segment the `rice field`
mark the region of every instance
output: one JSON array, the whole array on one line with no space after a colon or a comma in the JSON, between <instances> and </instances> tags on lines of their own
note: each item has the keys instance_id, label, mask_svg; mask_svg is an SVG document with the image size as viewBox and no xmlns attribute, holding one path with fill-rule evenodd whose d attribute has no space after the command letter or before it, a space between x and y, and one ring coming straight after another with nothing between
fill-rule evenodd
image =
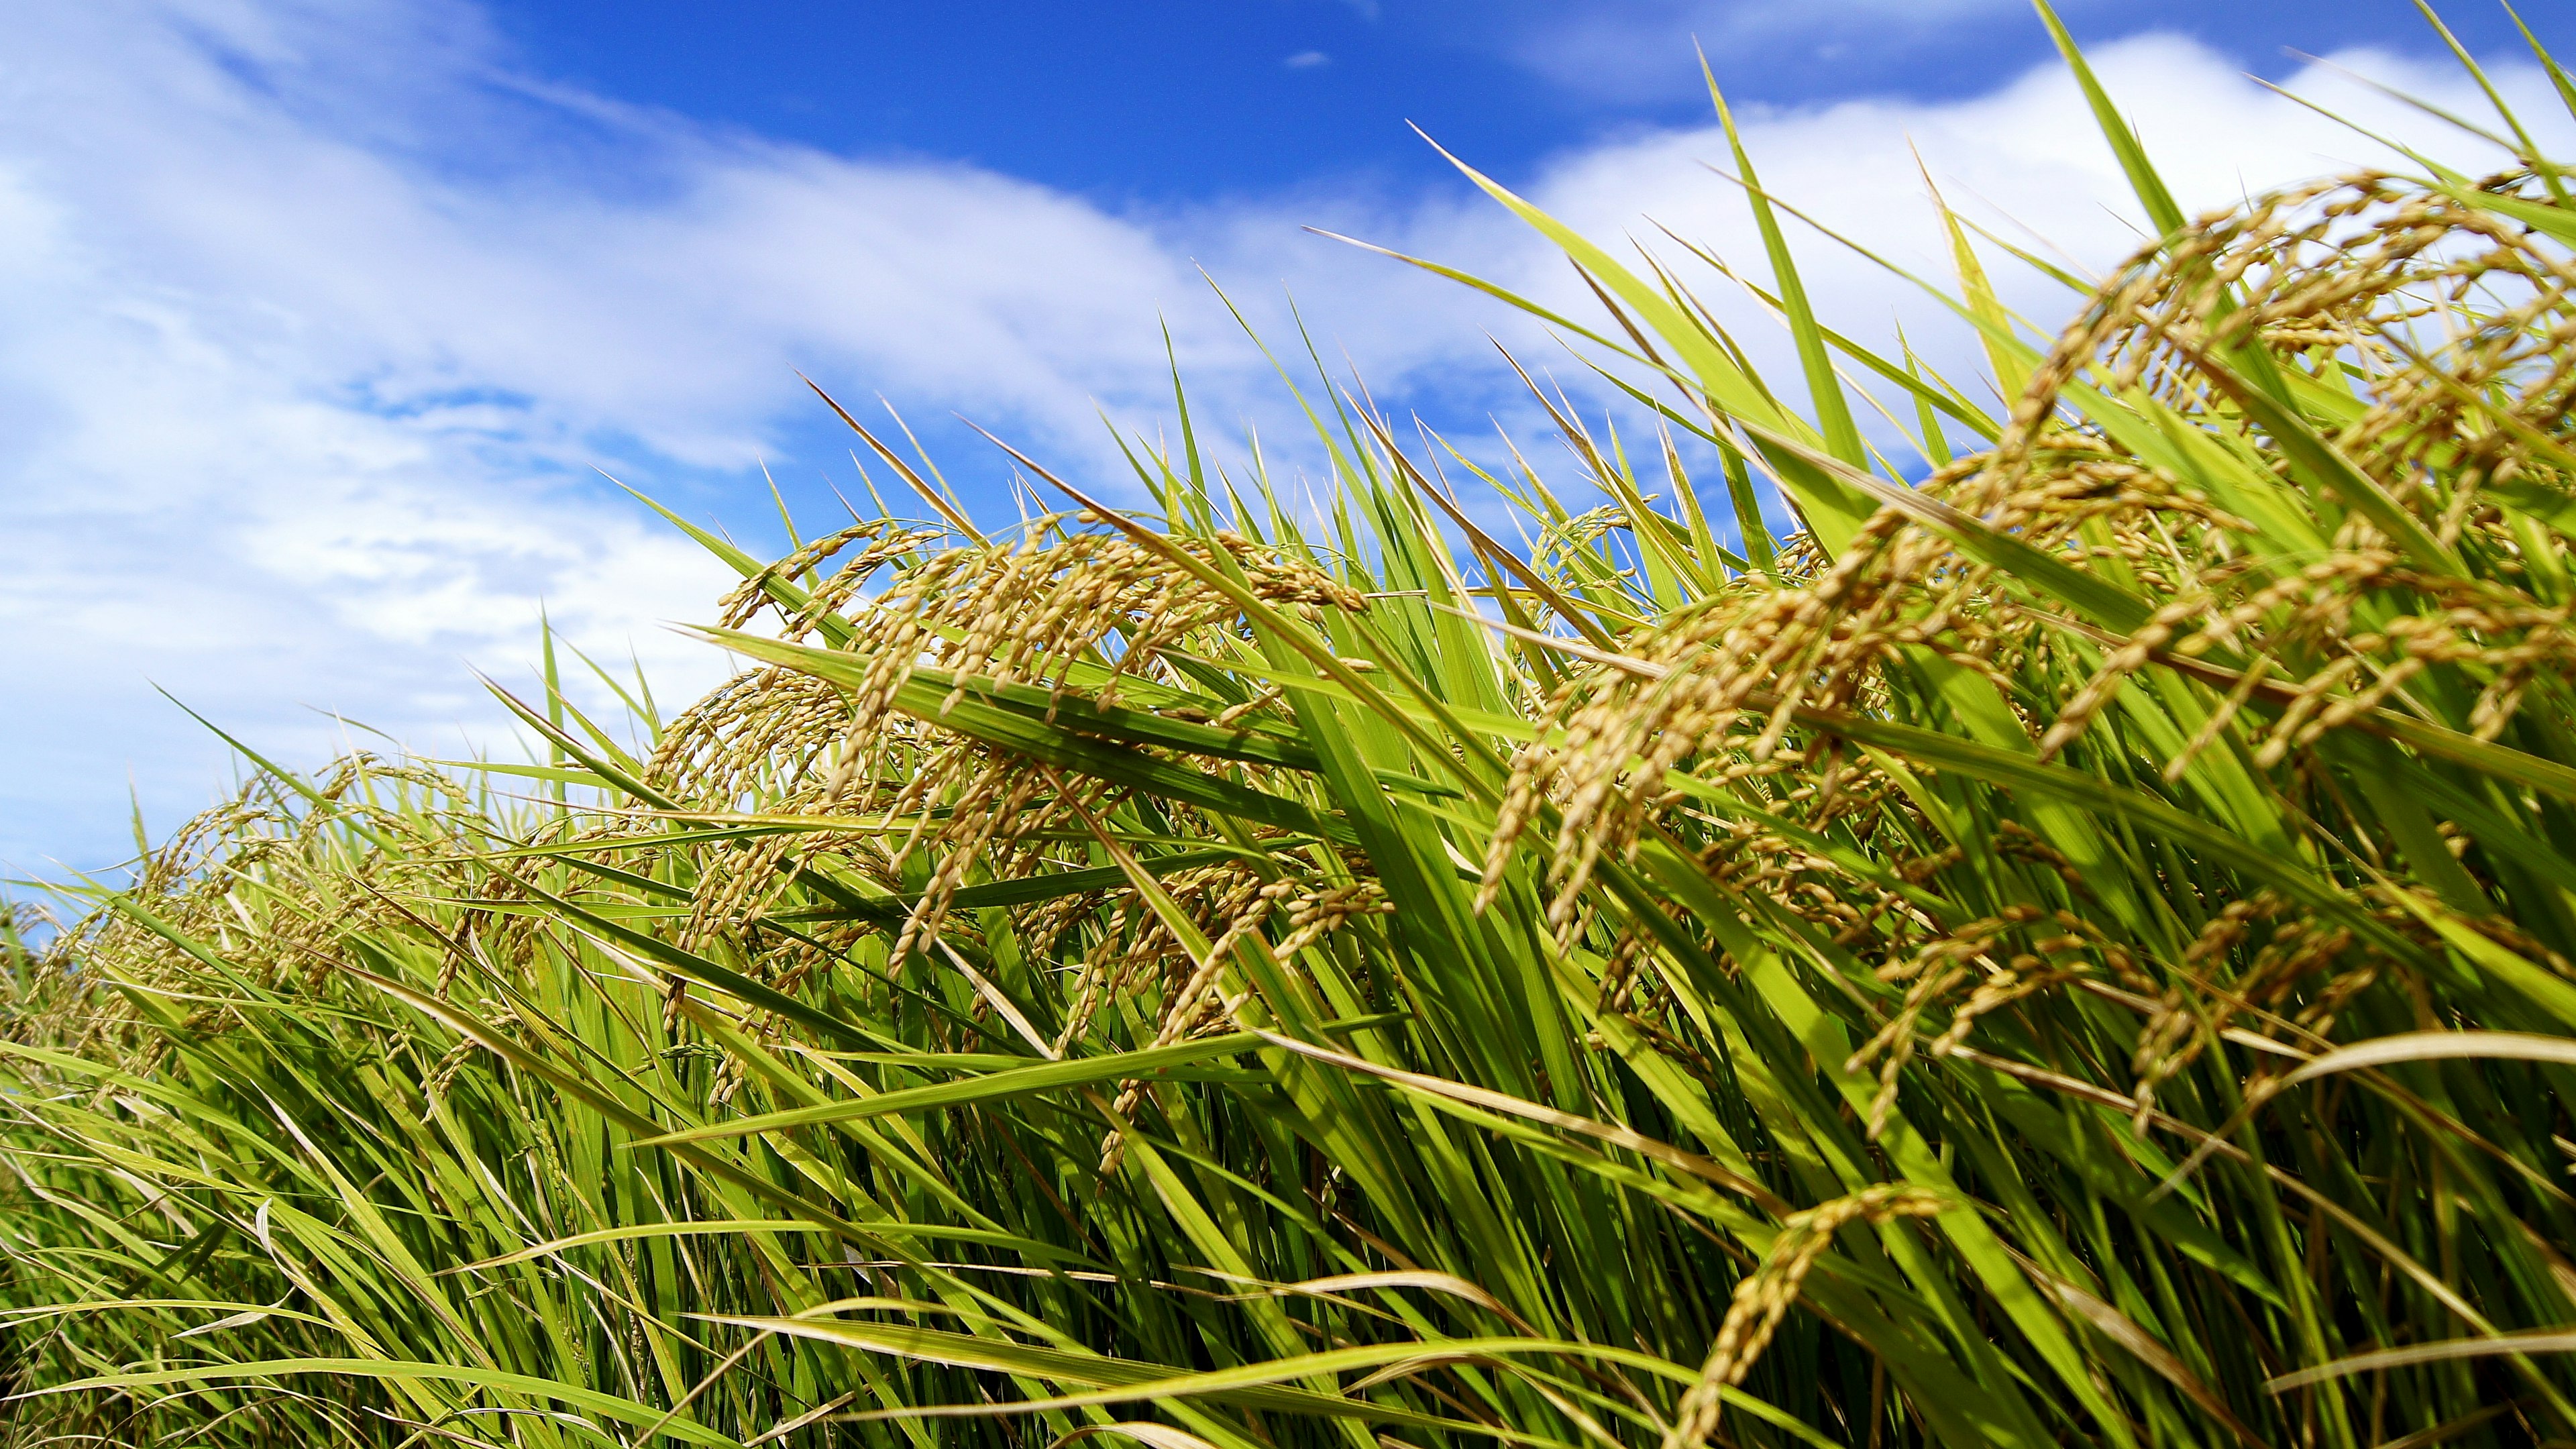
<instances>
[{"instance_id":1,"label":"rice field","mask_svg":"<svg viewBox=\"0 0 2576 1449\"><path fill-rule=\"evenodd\" d=\"M1617 432L1537 387L1564 446L1486 462L1320 376L1302 386L1328 502L1202 445L1185 405L1112 498L1016 457L1055 511L984 519L855 419L883 491L872 508L765 561L673 517L741 574L705 628L747 671L667 717L641 681L597 673L625 717L582 711L550 649L542 698L503 697L542 752L525 765L353 755L309 776L249 759L244 789L152 850L129 887L72 881L0 939L0 1443L415 1446L1448 1445L2517 1445L2575 1441L2576 849L2576 178L2499 115L2497 174L2359 174L2187 218L2068 44L2157 237L2055 331L2006 310L1964 221L1940 294L1981 344L1987 375L1953 377L1818 325L1794 267L1795 218L1736 155L1801 375L1764 379L1681 273L1623 259L1468 171L1582 269L1602 309L1575 319L1463 276L1585 345L1646 425Z\"/></svg>"}]
</instances>

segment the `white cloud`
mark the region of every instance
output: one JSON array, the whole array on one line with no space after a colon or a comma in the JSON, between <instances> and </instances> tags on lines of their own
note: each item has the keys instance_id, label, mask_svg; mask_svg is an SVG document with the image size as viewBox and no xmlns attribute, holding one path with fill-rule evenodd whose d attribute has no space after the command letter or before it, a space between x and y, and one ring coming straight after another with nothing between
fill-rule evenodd
<instances>
[{"instance_id":1,"label":"white cloud","mask_svg":"<svg viewBox=\"0 0 2576 1449\"><path fill-rule=\"evenodd\" d=\"M1939 103L1867 98L1812 109L1744 111L1737 116L1764 186L1822 223L1939 285L1950 278L1949 253L1923 185L1926 170L1953 207L2019 243L2086 272L2108 270L2145 241L2141 212L2069 73L2050 64L1970 99ZM2122 103L2187 213L2230 207L2252 193L2366 165L2407 166L2362 135L2244 77L2223 57L2191 41L2151 35L2099 48L2089 59L2107 87ZM1718 173L1735 170L1726 138L1713 127L1641 134L1559 156L1521 189L1542 207L1596 239L1634 238L1691 283L1775 376L1796 376L1791 349L1777 324L1663 233L1667 228L1768 282L1762 247L1738 188ZM2290 77L2285 88L2375 133L2403 135L2463 168L2484 171L2505 159L2481 142L2428 125L2417 111L2353 78L2355 71L2466 116L2486 104L2466 78L2448 65L2357 52ZM1862 340L1891 339L1896 321L1931 359L1969 374L1977 370L1974 341L1916 287L1794 221L1789 224L1807 287L1825 321ZM1565 309L1583 309L1587 296L1559 259L1509 238L1483 211L1462 211L1416 229L1411 247L1485 272ZM2576 129L2540 74L2526 67L2491 72L2524 117L2560 155L2576 148ZM1988 257L2008 300L2051 333L2077 299L2005 257Z\"/></svg>"},{"instance_id":2,"label":"white cloud","mask_svg":"<svg viewBox=\"0 0 2576 1449\"><path fill-rule=\"evenodd\" d=\"M1582 301L1562 266L1490 205L1459 195L1358 198L1321 189L1167 215L1122 214L1032 183L960 165L845 159L645 113L519 75L463 0L0 0L0 351L1 628L11 642L11 708L0 712L0 862L105 861L130 768L158 827L208 798L221 753L145 688L149 678L282 754L311 762L333 747L339 727L297 706L336 708L440 752L491 723L461 660L523 679L539 597L576 642L616 659L639 647L666 702L711 676L714 663L655 624L706 615L721 572L585 472L593 462L702 503L810 411L793 370L996 422L1059 452L1096 455L1093 399L1150 418L1162 388L1162 311L1213 418L1260 405L1263 374L1190 270L1198 258L1272 324L1271 279L1284 278L1381 391L1456 409L1497 393L1485 328L1528 342L1490 302L1299 232L1314 222L1471 267L1568 306ZM2128 249L2121 183L2068 81L2045 70L1963 103L1864 102L1744 118L1768 185L1937 274L1942 268L1906 142L1916 141L1955 203L2009 213L2095 266ZM2368 156L2368 149L2183 42L2147 40L2106 48L2095 58L2194 207ZM1535 199L1597 235L1651 235L1649 216L1741 260L1760 256L1731 189L1699 164L1726 156L1719 137L1696 130L1637 134L1561 155L1524 183ZM1877 337L1894 314L1935 348L1941 320L1896 281L1808 239L1809 284L1830 320ZM2475 100L2445 74L2358 57L2399 84L2467 110ZM2331 101L2388 124L2390 104L2342 81L2308 78ZM1748 342L1783 356L1757 315L1737 306ZM2553 114L2528 74L2507 72L2507 87ZM2025 288L2033 314L2054 319L2065 303Z\"/></svg>"},{"instance_id":3,"label":"white cloud","mask_svg":"<svg viewBox=\"0 0 2576 1449\"><path fill-rule=\"evenodd\" d=\"M1938 285L1950 278L1949 254L1923 183L1926 170L1954 208L2003 235L2082 271L2108 270L2144 241L2142 214L2071 76L2052 63L1959 102L1864 99L1811 108L1739 110L1738 121L1765 186L1820 222ZM1596 240L1632 239L1675 267L1785 390L1797 392L1795 355L1775 320L1663 233L1667 227L1767 283L1763 249L1737 186L1727 139L1713 126L1632 133L1562 153L1512 183L1526 197ZM2137 125L2179 202L2191 213L2231 206L2254 192L2367 165L2404 166L2360 134L2242 76L2225 57L2186 39L2147 36L2096 49L2091 64ZM1310 253L1277 261L1384 393L1409 383L1435 401L1492 384L1485 328L1524 348L1530 339L1498 306L1463 290L1410 289L1410 276L1360 257ZM1253 208L1227 217L1232 276L1279 252L1292 222L1314 222L1479 273L1578 318L1596 309L1563 260L1481 198L1422 200L1393 215L1303 197L1295 208ZM1928 360L1964 383L1982 371L1979 348L1947 311L1910 283L1793 221L1788 223L1809 293L1826 322L1861 340L1891 340L1897 323ZM2503 159L2479 141L2427 125L2418 112L2346 75L2355 71L2466 116L2485 105L2471 83L2446 63L2353 52L2288 78L2286 88L2372 132L2403 135L2466 169L2485 170ZM2576 127L2533 69L2490 69L2519 111L2561 155L2576 148ZM2051 333L2078 299L1991 250L1987 262L2007 301ZM1523 354L1571 380L1582 373L1545 347Z\"/></svg>"},{"instance_id":4,"label":"white cloud","mask_svg":"<svg viewBox=\"0 0 2576 1449\"><path fill-rule=\"evenodd\" d=\"M529 656L539 597L576 642L614 657L639 646L670 694L709 679L717 661L657 628L661 619L703 617L726 580L711 559L584 474L593 462L687 495L777 449L779 418L807 408L794 374L892 384L916 407L966 406L1054 441L1094 431L1092 396L1129 394L1163 367L1155 305L1201 284L1147 228L1039 186L960 166L851 162L559 93L530 95L463 7L396 0L344 7L108 0L80 7L0 4L14 42L0 68L0 279L0 534L11 541L0 593L19 701L0 725L0 857L26 869L57 849L93 865L129 761L159 822L206 799L221 753L143 685L148 678L289 757L319 758L338 728L296 706L328 706L449 750L456 721L489 727L461 659L504 671Z\"/></svg>"}]
</instances>

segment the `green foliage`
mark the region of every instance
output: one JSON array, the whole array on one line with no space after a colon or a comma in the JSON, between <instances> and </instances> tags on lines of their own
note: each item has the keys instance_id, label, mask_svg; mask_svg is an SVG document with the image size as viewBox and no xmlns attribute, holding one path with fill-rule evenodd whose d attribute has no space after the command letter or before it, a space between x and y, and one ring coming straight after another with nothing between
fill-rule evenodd
<instances>
[{"instance_id":1,"label":"green foliage","mask_svg":"<svg viewBox=\"0 0 2576 1449\"><path fill-rule=\"evenodd\" d=\"M1957 309L2018 401L1995 417L1963 386L1820 328L1794 275L1783 205L1755 198L1815 420L1788 407L1670 273L1634 270L1478 177L1576 260L1616 319L1591 338L1610 376L1668 430L1650 449L1558 415L1580 476L1486 471L1327 387L1310 410L1334 486L1323 518L1182 441L1130 452L1159 518L1102 505L989 530L869 436L934 518L867 517L767 565L705 539L745 575L713 632L753 668L668 722L639 690L628 737L551 696L516 708L548 763L446 766L354 756L312 781L267 767L117 889L66 888L91 914L38 949L11 932L0 1094L0 1323L14 1442L464 1445L1045 1443L1109 1433L1157 1445L2523 1443L2576 1437L2567 1084L2576 1062L2576 798L2570 536L2576 536L2576 226L2558 169L2531 155L2503 177L2355 178L2167 229L2043 353L2004 313L1963 235ZM1922 436L1861 430L1857 372L1894 391ZM2173 206L2111 103L2093 101L2159 224ZM1776 483L1802 527L1763 533L1754 480ZM1932 472L1913 485L1872 444L1920 447Z\"/></svg>"}]
</instances>

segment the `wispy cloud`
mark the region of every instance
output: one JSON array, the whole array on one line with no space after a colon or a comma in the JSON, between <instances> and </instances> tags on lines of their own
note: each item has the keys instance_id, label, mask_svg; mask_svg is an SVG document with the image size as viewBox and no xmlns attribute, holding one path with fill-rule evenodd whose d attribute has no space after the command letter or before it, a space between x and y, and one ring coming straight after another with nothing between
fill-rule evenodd
<instances>
[{"instance_id":1,"label":"wispy cloud","mask_svg":"<svg viewBox=\"0 0 2576 1449\"><path fill-rule=\"evenodd\" d=\"M702 506L796 436L783 421L808 411L795 370L934 412L954 406L1070 452L1096 449L1095 398L1142 418L1165 388L1162 317L1219 418L1267 385L1190 263L1259 298L1283 276L1386 396L1471 415L1499 393L1485 330L1506 320L1469 294L1300 232L1315 222L1470 266L1571 306L1583 301L1559 262L1464 188L1412 199L1312 193L1140 216L972 166L851 159L710 129L527 77L458 0L0 0L12 43L0 65L0 469L0 627L11 641L11 709L0 712L0 862L103 864L118 833L129 768L157 824L208 799L221 751L148 691L153 680L287 756L319 759L341 728L302 705L339 709L435 751L491 724L462 661L509 673L529 657L539 599L575 642L608 659L639 649L666 698L712 678L720 663L657 625L705 615L721 572L589 473L594 464ZM1917 191L1910 139L1961 204L2014 216L2096 266L2127 250L2119 177L2064 78L2041 71L1966 103L1865 103L1746 117L1767 185L1937 273L1929 222L1887 204ZM2111 46L2096 57L2195 206L2367 156L2369 148L2178 41ZM1758 256L1730 188L1699 164L1726 154L1715 136L1657 131L1565 154L1521 184L1595 234L1653 236L1648 217L1742 259ZM1938 355L1941 318L1902 283L1811 241L1811 288L1838 323L1872 337L1896 314ZM2453 105L2475 104L2448 78L2365 57L2346 58ZM1701 278L1754 348L1773 350L1762 315ZM2342 81L2310 77L2336 103L2384 120L2392 106ZM2033 316L2064 305L2030 291Z\"/></svg>"},{"instance_id":2,"label":"wispy cloud","mask_svg":"<svg viewBox=\"0 0 2576 1449\"><path fill-rule=\"evenodd\" d=\"M1962 28L1992 22L2031 23L2027 0L1771 0L1634 0L1624 4L1579 6L1515 5L1493 17L1483 33L1505 53L1539 76L1578 94L1617 102L1695 94L1701 82L1693 61L1693 45L1703 48L1723 76L1731 66L1863 62L1918 53L1927 40L1956 35Z\"/></svg>"},{"instance_id":3,"label":"wispy cloud","mask_svg":"<svg viewBox=\"0 0 2576 1449\"><path fill-rule=\"evenodd\" d=\"M1320 68L1330 64L1331 58L1328 54L1320 50L1306 50L1287 56L1282 63L1286 68L1298 70Z\"/></svg>"},{"instance_id":4,"label":"wispy cloud","mask_svg":"<svg viewBox=\"0 0 2576 1449\"><path fill-rule=\"evenodd\" d=\"M171 5L105 0L85 6L0 5L13 39L0 71L0 405L12 442L0 465L0 535L12 540L0 596L21 702L0 725L0 858L90 845L75 802L113 794L133 760L155 807L205 796L219 756L143 687L146 677L290 753L318 754L334 726L293 706L323 704L416 736L462 718L480 720L460 658L501 666L525 658L540 596L576 641L614 658L636 645L684 691L718 665L657 626L701 614L722 583L710 561L586 474L593 463L672 489L748 469L796 401L795 372L860 384L897 380L914 406L962 406L1051 437L1094 430L1093 396L1133 391L1162 368L1156 304L1200 289L1184 260L1141 226L1054 191L974 168L852 161L707 130L514 76L467 8L425 3Z\"/></svg>"}]
</instances>

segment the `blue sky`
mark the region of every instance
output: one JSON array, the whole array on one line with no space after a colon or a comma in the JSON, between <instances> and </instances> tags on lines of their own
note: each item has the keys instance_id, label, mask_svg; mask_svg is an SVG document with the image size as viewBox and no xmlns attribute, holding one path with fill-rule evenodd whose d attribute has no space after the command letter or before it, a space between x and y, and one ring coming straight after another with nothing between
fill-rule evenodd
<instances>
[{"instance_id":1,"label":"blue sky","mask_svg":"<svg viewBox=\"0 0 2576 1449\"><path fill-rule=\"evenodd\" d=\"M1256 0L1078 5L1041 0L939 7L801 1L712 7L697 0L641 0L612 8L579 0L516 0L493 10L497 24L541 70L618 96L843 152L893 150L964 159L1108 200L1186 201L1333 179L1436 186L1443 166L1405 130L1410 121L1491 171L1510 173L1607 130L1697 124L1707 111L1689 47L1699 37L1729 90L1743 100L1802 106L1863 93L1937 99L1976 94L2047 57L2051 46L2027 3L1927 0L1910 3L1534 3L1530 0ZM2060 10L2082 40L2105 41L2151 29L2198 37L2260 74L2288 74L2288 48L2321 54L2370 44L2424 50L2431 34L2403 0L2132 4L2074 0ZM2463 39L2496 53L2516 44L2509 20L2494 4L2466 4L2448 20Z\"/></svg>"},{"instance_id":2,"label":"blue sky","mask_svg":"<svg viewBox=\"0 0 2576 1449\"><path fill-rule=\"evenodd\" d=\"M2117 175L2031 13L2016 0L1633 0L1576 6L1508 0L1238 0L1226 5L704 3L700 0L0 0L0 595L12 690L0 718L0 874L106 867L130 851L129 790L157 834L215 798L230 776L224 749L152 689L157 684L278 757L309 766L364 740L336 711L434 756L511 745L467 669L526 679L540 603L582 648L643 663L668 701L720 678L722 660L659 626L710 614L721 572L597 476L603 469L764 547L777 537L761 465L804 514L855 482L844 444L795 379L804 370L864 410L896 402L979 505L1007 513L1002 467L952 416L963 412L1084 477L1108 476L1101 416L1150 434L1167 410L1163 328L1214 424L1267 427L1285 467L1299 460L1276 388L1199 273L1219 281L1276 338L1292 292L1327 352L1360 368L1381 400L1462 433L1523 423L1487 333L1537 357L1563 354L1468 293L1308 234L1315 224L1457 263L1553 298L1571 285L1557 263L1406 129L1409 121L1600 237L1675 228L1732 257L1757 255L1724 183L1689 47L1697 36L1740 109L1769 186L1937 271L1915 149L1954 203L2083 266L2108 266L2137 241ZM2374 158L2369 144L2256 87L2248 69L2479 164L2489 159L2292 46L2467 112L2480 103L2400 0L2133 7L2074 0L2065 13L2194 208ZM1899 320L1937 358L1971 354L1904 285L1818 244L1809 279L1830 322L1872 336ZM2562 145L2569 128L2498 10L2463 7L2452 23ZM2028 277L2007 284L2032 317L2052 322L2070 300ZM2561 7L2532 6L2546 36L2576 50ZM1739 318L1757 353L1775 345L1751 309Z\"/></svg>"}]
</instances>

